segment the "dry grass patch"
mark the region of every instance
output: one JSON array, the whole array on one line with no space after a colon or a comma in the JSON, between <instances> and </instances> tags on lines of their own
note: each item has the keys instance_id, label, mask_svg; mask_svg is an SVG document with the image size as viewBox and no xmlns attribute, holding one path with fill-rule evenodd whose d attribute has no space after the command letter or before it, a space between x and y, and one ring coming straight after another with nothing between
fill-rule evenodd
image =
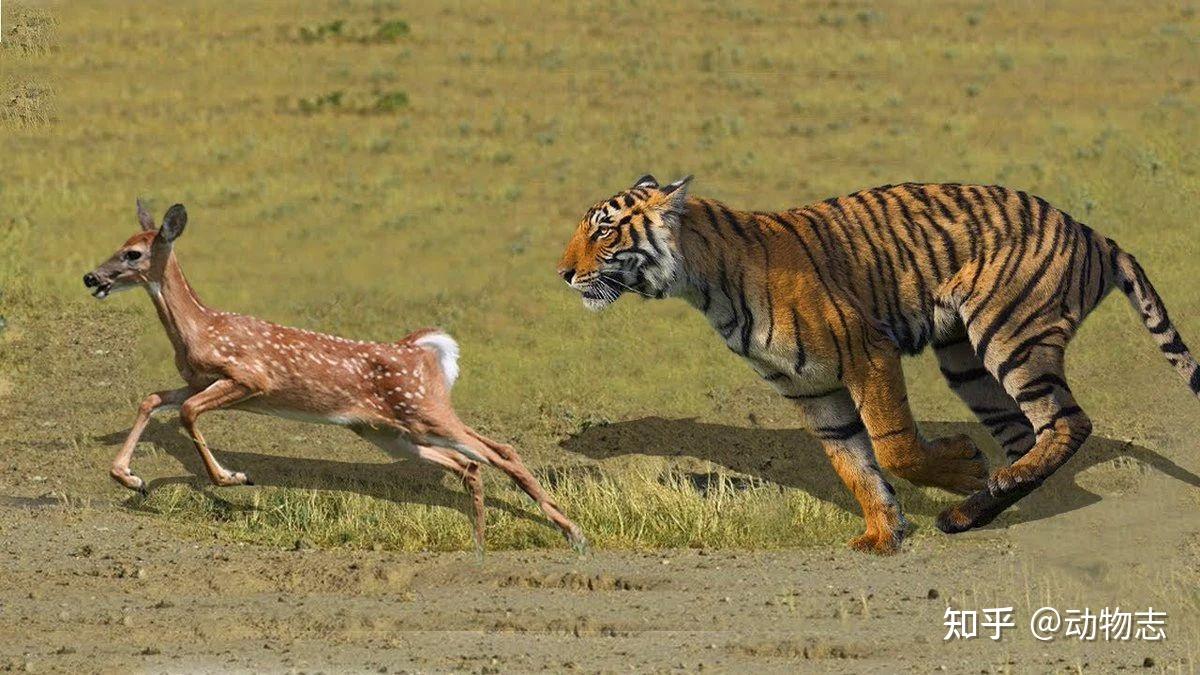
<instances>
[{"instance_id":1,"label":"dry grass patch","mask_svg":"<svg viewBox=\"0 0 1200 675\"><path fill-rule=\"evenodd\" d=\"M44 8L35 8L17 4L5 21L2 39L0 43L0 53L27 55L45 54L53 50L57 42L57 20L53 14Z\"/></svg>"},{"instance_id":2,"label":"dry grass patch","mask_svg":"<svg viewBox=\"0 0 1200 675\"><path fill-rule=\"evenodd\" d=\"M53 118L52 90L49 86L30 82L12 81L5 86L3 97L0 101L0 123L11 126L34 126L48 124Z\"/></svg>"}]
</instances>

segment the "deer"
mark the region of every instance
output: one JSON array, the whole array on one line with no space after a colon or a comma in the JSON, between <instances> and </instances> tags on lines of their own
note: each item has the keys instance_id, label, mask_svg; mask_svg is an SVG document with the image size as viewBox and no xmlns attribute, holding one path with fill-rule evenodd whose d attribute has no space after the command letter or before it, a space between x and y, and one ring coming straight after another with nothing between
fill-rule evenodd
<instances>
[{"instance_id":1,"label":"deer","mask_svg":"<svg viewBox=\"0 0 1200 675\"><path fill-rule=\"evenodd\" d=\"M505 472L536 504L575 549L583 553L588 543L581 529L564 515L511 446L489 439L461 422L451 403L450 391L459 374L459 345L449 334L434 328L420 329L393 343L359 341L276 324L251 316L214 310L205 304L186 279L173 249L187 225L187 211L181 203L169 207L159 227L139 198L136 213L141 230L122 244L110 258L83 276L83 283L97 300L138 286L146 289L174 350L175 365L186 386L150 393L140 404L132 428L112 464L110 476L124 487L147 495L147 483L130 469L134 450L153 413L178 408L180 424L193 441L209 479L216 486L253 485L246 473L227 470L215 457L196 423L205 412L229 409L344 427L393 456L412 456L448 471L462 481L471 495L473 540L477 553L483 553L485 512L481 467L487 465Z\"/></svg>"}]
</instances>

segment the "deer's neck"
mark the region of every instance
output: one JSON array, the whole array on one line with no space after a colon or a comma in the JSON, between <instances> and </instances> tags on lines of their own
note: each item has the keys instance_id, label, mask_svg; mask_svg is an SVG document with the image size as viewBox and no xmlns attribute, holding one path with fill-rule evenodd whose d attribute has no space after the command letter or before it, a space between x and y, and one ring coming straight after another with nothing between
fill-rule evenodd
<instances>
[{"instance_id":1,"label":"deer's neck","mask_svg":"<svg viewBox=\"0 0 1200 675\"><path fill-rule=\"evenodd\" d=\"M164 328L175 349L177 356L184 357L202 338L202 333L210 317L210 312L203 304L184 276L173 253L167 261L159 281L149 283L148 290Z\"/></svg>"}]
</instances>

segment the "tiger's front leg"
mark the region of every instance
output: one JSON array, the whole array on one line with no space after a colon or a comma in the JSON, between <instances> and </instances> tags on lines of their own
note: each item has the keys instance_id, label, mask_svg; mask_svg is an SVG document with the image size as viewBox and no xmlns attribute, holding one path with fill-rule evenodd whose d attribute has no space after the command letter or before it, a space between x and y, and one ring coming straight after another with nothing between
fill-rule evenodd
<instances>
[{"instance_id":1,"label":"tiger's front leg","mask_svg":"<svg viewBox=\"0 0 1200 675\"><path fill-rule=\"evenodd\" d=\"M890 472L915 484L936 487L960 494L968 494L982 488L987 474L986 458L976 447L969 437L962 435L926 441L919 435L909 406L900 358L897 353L876 352L845 369L843 379L857 406L880 464Z\"/></svg>"},{"instance_id":2,"label":"tiger's front leg","mask_svg":"<svg viewBox=\"0 0 1200 675\"><path fill-rule=\"evenodd\" d=\"M799 406L810 432L819 439L836 472L860 504L866 523L866 532L848 543L855 550L886 555L893 554L899 550L907 525L892 487L884 478L876 461L867 431L846 388L838 387L827 392L812 394L784 394Z\"/></svg>"}]
</instances>

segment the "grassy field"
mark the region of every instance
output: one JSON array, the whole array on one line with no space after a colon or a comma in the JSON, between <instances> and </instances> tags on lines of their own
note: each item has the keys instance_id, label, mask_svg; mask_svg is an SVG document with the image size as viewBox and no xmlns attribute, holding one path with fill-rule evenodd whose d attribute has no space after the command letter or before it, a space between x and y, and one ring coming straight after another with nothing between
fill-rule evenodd
<instances>
[{"instance_id":1,"label":"grassy field","mask_svg":"<svg viewBox=\"0 0 1200 675\"><path fill-rule=\"evenodd\" d=\"M1185 337L1200 340L1200 295L1195 294L1196 206L1200 175L1200 17L1195 3L1085 2L829 2L752 2L414 3L330 0L314 2L63 5L31 10L4 3L0 114L0 466L14 491L84 500L127 499L105 473L142 396L176 383L170 349L148 300L134 293L95 303L79 279L135 230L134 197L143 196L158 215L175 201L187 204L191 224L175 249L195 288L213 306L361 339L393 340L420 326L442 325L463 343L463 372L454 394L462 415L486 433L513 442L540 470L599 547L693 546L753 548L840 543L860 528L859 516L811 439L784 431L797 425L793 413L715 340L703 318L679 302L624 301L602 315L590 315L554 274L554 262L585 208L650 171L664 179L694 172L693 192L748 208L782 208L878 184L915 180L999 183L1036 192L1121 243L1144 263ZM198 479L194 452L167 415L152 426L134 461L135 471L156 482L152 497L125 503L191 530L271 544L438 550L469 547L462 491L431 473L395 464L344 432L233 413L216 413L202 424L228 466L251 473L261 488L212 491ZM1181 443L1196 433L1194 404L1118 297L1097 310L1069 353L1070 375L1101 436L1151 445ZM498 475L489 475L491 547L562 545ZM911 399L920 421L969 422L926 355L909 363ZM923 533L948 496L901 486L902 498ZM619 444L601 433L618 425Z\"/></svg>"}]
</instances>

